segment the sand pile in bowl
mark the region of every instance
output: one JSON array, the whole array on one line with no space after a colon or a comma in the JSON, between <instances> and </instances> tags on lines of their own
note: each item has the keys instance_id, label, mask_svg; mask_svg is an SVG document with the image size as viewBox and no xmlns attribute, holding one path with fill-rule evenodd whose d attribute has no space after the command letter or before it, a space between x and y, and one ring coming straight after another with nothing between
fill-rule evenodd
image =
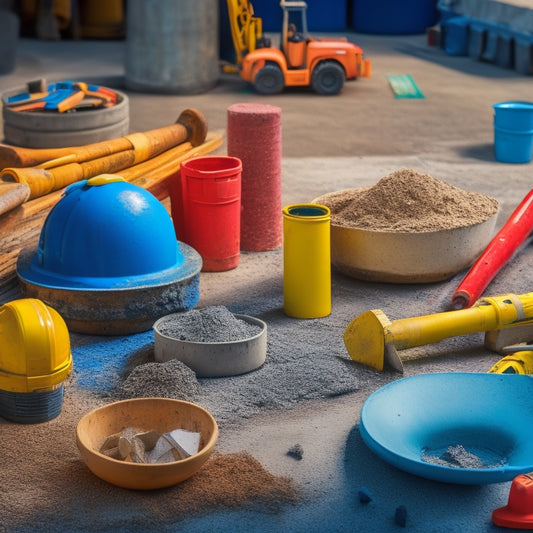
<instances>
[{"instance_id":1,"label":"sand pile in bowl","mask_svg":"<svg viewBox=\"0 0 533 533\"><path fill-rule=\"evenodd\" d=\"M401 169L384 177L372 187L345 190L323 196L316 201L331 209L331 223L335 225L375 231L402 232L423 232L445 230L468 226L486 221L498 211L499 205L497 200L480 193L466 191L431 176L412 169Z\"/></svg>"}]
</instances>

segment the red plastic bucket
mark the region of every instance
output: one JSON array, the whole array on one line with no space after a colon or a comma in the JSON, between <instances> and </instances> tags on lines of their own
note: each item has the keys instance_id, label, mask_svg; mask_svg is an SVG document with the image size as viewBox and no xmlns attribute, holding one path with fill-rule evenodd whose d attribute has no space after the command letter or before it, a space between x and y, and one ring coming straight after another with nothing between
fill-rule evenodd
<instances>
[{"instance_id":1,"label":"red plastic bucket","mask_svg":"<svg viewBox=\"0 0 533 533\"><path fill-rule=\"evenodd\" d=\"M240 252L241 180L242 170L242 163L239 158L227 156L202 156L182 162L180 170L181 178L171 189L171 210L177 237L194 248L201 255L203 262L202 271L223 271L238 267Z\"/></svg>"}]
</instances>

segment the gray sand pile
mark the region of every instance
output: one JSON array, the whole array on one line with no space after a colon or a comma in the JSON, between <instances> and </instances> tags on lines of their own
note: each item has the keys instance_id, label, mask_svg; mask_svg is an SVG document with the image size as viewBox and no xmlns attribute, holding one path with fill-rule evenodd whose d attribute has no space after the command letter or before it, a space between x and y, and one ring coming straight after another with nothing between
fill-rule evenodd
<instances>
[{"instance_id":1,"label":"gray sand pile","mask_svg":"<svg viewBox=\"0 0 533 533\"><path fill-rule=\"evenodd\" d=\"M170 315L158 325L159 332L166 336L184 341L209 343L210 342L230 342L250 338L260 333L262 329L257 325L248 323L237 317L224 306L213 306L200 309L194 309L188 312Z\"/></svg>"},{"instance_id":2,"label":"gray sand pile","mask_svg":"<svg viewBox=\"0 0 533 533\"><path fill-rule=\"evenodd\" d=\"M476 454L469 451L462 445L459 444L450 446L439 456L432 455L427 453L422 454L422 460L429 463L453 468L476 469L491 468L495 468L503 464L501 461L497 463L484 460Z\"/></svg>"},{"instance_id":3,"label":"gray sand pile","mask_svg":"<svg viewBox=\"0 0 533 533\"><path fill-rule=\"evenodd\" d=\"M200 394L200 386L193 371L182 362L175 359L162 363L150 362L135 367L121 385L117 395L122 399L148 397L170 398L188 401L193 401Z\"/></svg>"}]
</instances>

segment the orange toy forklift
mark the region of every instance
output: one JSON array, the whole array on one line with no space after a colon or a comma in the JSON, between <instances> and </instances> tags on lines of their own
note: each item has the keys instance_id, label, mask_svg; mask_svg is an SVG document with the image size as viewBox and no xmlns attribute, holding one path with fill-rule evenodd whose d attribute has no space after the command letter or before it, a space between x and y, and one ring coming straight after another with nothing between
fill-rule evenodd
<instances>
[{"instance_id":1,"label":"orange toy forklift","mask_svg":"<svg viewBox=\"0 0 533 533\"><path fill-rule=\"evenodd\" d=\"M227 0L233 39L242 78L252 84L255 90L261 94L278 94L287 86L311 86L316 93L324 95L335 95L341 91L345 81L371 75L371 61L363 58L363 50L345 38L310 37L307 31L307 5L305 1L293 0L281 0L280 5L283 11L283 22L280 48L275 48L263 37L261 19L253 16L253 8L248 0ZM293 24L296 18L300 25Z\"/></svg>"}]
</instances>

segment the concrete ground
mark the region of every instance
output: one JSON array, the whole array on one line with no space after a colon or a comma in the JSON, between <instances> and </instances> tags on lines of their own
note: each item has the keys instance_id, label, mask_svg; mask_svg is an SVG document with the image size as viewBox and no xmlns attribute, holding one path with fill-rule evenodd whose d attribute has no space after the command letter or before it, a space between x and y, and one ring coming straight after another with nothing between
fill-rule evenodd
<instances>
[{"instance_id":1,"label":"concrete ground","mask_svg":"<svg viewBox=\"0 0 533 533\"><path fill-rule=\"evenodd\" d=\"M61 496L45 488L64 467L58 466L47 475L32 466L40 457L16 453L18 445L25 449L35 440L33 431L46 440L54 422L33 428L0 421L0 440L8 455L0 454L2 523L0 531L184 531L387 532L402 529L394 520L395 508L404 504L407 510L406 530L414 532L484 532L503 531L491 523L491 510L506 504L511 482L469 486L435 482L403 472L381 460L366 447L357 429L362 404L378 388L402 377L393 371L380 373L353 363L338 344L343 330L352 319L368 309L381 309L393 320L449 310L450 299L464 272L444 282L428 285L392 285L360 282L334 272L332 277L333 313L321 324L332 336L332 359L342 359L354 381L353 392L296 401L289 408L260 410L248 418L235 416L222 426L217 448L221 454L247 450L274 475L291 477L304 495L296 505L283 505L275 512L256 507L206 508L204 514L159 521L157 514L141 506L142 496L117 488L112 497L105 483L87 483L74 442L74 426L87 407L83 394L73 387L59 419L65 420L64 453L73 476L61 486ZM531 163L515 165L496 162L493 153L493 103L509 100L531 100L531 78L465 57L448 57L441 49L427 45L425 36L384 36L347 34L349 39L362 47L373 65L373 77L348 83L340 96L322 98L307 90L290 90L272 97L257 96L237 77L223 75L215 89L199 95L161 95L130 92L130 131L143 131L172 123L184 108L195 107L206 116L211 130L226 129L227 107L238 102L258 102L279 106L282 110L283 171L282 186L284 204L310 201L321 194L348 188L372 185L391 171L407 167L423 171L459 187L493 196L501 203L500 226L531 188ZM77 79L123 89L124 41L40 42L24 39L20 42L15 72L0 77L0 90L4 91L41 76L50 80ZM201 276L200 305L234 305L246 312L282 315L282 255L280 251L243 255L237 270ZM501 356L484 348L482 334L446 340L414 354L431 356L407 362L404 376L438 372L486 372ZM531 249L527 246L501 271L484 294L527 293L532 288ZM390 74L410 74L426 97L422 99L395 99L386 77ZM305 450L301 462L287 456L285 452L297 442ZM363 506L356 497L362 486L373 493L373 501ZM72 335L74 357L76 347L101 340ZM33 511L20 513L20 499L33 501ZM293 320L286 323L295 332L302 328L301 321ZM40 446L40 453L58 455L55 451ZM325 377L310 375L311 382ZM290 351L290 330L286 342Z\"/></svg>"}]
</instances>

